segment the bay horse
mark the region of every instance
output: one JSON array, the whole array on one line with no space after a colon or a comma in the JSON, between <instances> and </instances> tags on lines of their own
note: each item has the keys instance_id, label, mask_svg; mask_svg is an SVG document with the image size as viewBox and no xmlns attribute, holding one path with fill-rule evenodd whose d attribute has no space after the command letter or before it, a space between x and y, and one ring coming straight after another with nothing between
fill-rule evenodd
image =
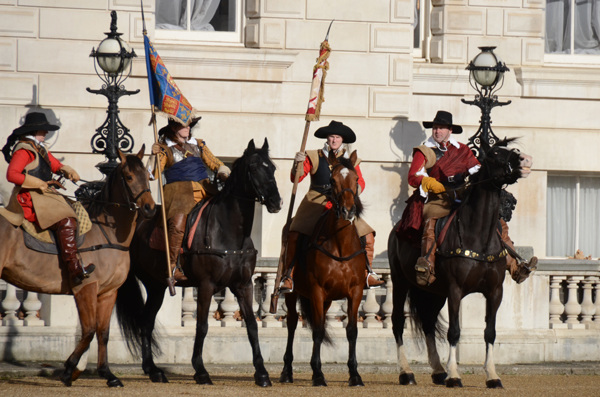
<instances>
[{"instance_id":1,"label":"bay horse","mask_svg":"<svg viewBox=\"0 0 600 397\"><path fill-rule=\"evenodd\" d=\"M504 186L516 183L518 179L529 175L532 162L531 157L507 146L514 138L500 141L483 153L479 172L471 176L465 196L449 226L447 233L436 254L436 281L426 288L416 285L415 263L420 254L420 249L411 244L396 233L396 227L389 233L388 250L391 277L394 287L392 321L400 371L399 380L400 385L417 384L404 352L403 334L405 323L404 309L405 301L409 299L412 318L419 334L424 335L430 364L433 370L431 377L434 383L454 387L463 387L457 365L457 346L460 336L459 311L462 298L472 293L482 293L486 300L486 308L484 337L486 352L484 367L486 374L486 387L491 388L502 388L502 383L495 370L493 351L496 334L496 315L503 297L503 286L506 270L506 252L498 232L502 190ZM450 346L446 372L441 364L436 345L436 333L441 331L438 316L447 299L449 319L447 337Z\"/></svg>"},{"instance_id":2,"label":"bay horse","mask_svg":"<svg viewBox=\"0 0 600 397\"><path fill-rule=\"evenodd\" d=\"M86 264L93 263L97 268L81 285L71 288L68 270L60 264L58 255L35 251L25 247L22 228L13 226L4 217L0 217L0 231L3 241L0 247L0 273L3 280L19 288L37 293L74 295L81 326L81 336L74 350L65 363L65 368L59 379L68 387L82 373L77 364L87 350L95 334L98 340L98 355L97 370L99 375L106 379L108 387L123 387L122 382L109 370L108 357L109 324L118 289L125 280L129 271L129 257L128 248L134 232L138 213L146 217L154 216L155 204L150 193L148 173L142 162L145 145L138 154L125 156L119 151L121 161L92 201L82 203L89 213L92 224L91 230L86 233L83 244L79 248L82 261Z\"/></svg>"},{"instance_id":3,"label":"bay horse","mask_svg":"<svg viewBox=\"0 0 600 397\"><path fill-rule=\"evenodd\" d=\"M257 258L257 252L250 236L254 218L255 201L265 206L270 213L279 212L282 204L274 175L275 167L268 154L268 142L266 138L261 149L256 148L252 139L242 156L234 162L231 173L220 192L213 197L202 213L190 247L183 254L183 270L189 281L177 283L178 287L197 287L197 320L195 341L191 360L195 372L194 379L199 384L213 384L202 360L203 345L208 331L208 316L212 295L228 287L236 297L245 323L252 351L255 370L254 379L256 384L263 387L272 386L260 352L257 324L252 307L253 286L252 281ZM153 359L153 348L157 346L154 331L156 316L163 302L165 292L167 271L166 253L150 248L149 238L155 226L163 222L158 214L154 219L140 223L136 231L130 252L132 266L127 280L118 292L117 311L122 332L131 352L137 356L141 353L143 371L154 382L169 382L163 371L156 366ZM136 277L143 283L148 297L144 303Z\"/></svg>"},{"instance_id":4,"label":"bay horse","mask_svg":"<svg viewBox=\"0 0 600 397\"><path fill-rule=\"evenodd\" d=\"M353 220L361 214L363 207L358 195L358 176L354 167L358 153L354 151L349 158L336 158L332 152L328 159L331 169L331 190L329 197L333 207L320 218L305 250L299 246L296 251L298 255L293 275L294 291L285 295L285 302L287 309L287 323L288 335L283 368L280 377L280 383L293 383L293 342L299 318L296 305L299 298L303 317L312 329L313 347L310 363L313 371L312 380L313 386L328 386L321 368L321 347L323 343L332 343L326 329L326 314L333 300L347 299L347 319L346 334L349 345L348 365L350 377L348 382L350 386L365 386L357 370L356 347L358 331L358 311L363 295L363 288L366 282L365 267L366 256L364 246L359 237Z\"/></svg>"}]
</instances>

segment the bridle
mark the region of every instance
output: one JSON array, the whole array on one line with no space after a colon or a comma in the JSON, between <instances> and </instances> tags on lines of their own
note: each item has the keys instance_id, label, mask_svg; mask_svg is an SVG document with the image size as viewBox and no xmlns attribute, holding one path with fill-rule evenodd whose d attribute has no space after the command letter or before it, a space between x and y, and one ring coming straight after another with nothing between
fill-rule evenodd
<instances>
[{"instance_id":1,"label":"bridle","mask_svg":"<svg viewBox=\"0 0 600 397\"><path fill-rule=\"evenodd\" d=\"M334 194L333 190L333 186L336 186L335 181L333 177L334 170L339 167L343 167L344 165L340 163L336 163L333 167L331 171L330 185L331 187L329 196L330 200L334 205L336 209L336 215L339 219L341 215L342 207L340 206L341 196L346 192L350 192L352 195L355 202L358 197L358 183L355 191L350 188L345 188L336 194ZM356 208L355 204L352 208Z\"/></svg>"}]
</instances>

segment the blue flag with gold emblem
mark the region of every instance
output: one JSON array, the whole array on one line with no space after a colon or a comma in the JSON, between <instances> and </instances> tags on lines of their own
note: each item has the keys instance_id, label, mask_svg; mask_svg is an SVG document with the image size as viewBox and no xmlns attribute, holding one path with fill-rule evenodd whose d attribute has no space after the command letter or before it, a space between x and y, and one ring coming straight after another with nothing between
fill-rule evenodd
<instances>
[{"instance_id":1,"label":"blue flag with gold emblem","mask_svg":"<svg viewBox=\"0 0 600 397\"><path fill-rule=\"evenodd\" d=\"M144 34L144 40L149 91L151 104L159 111L163 112L171 118L186 126L191 122L195 111L190 103L183 95L168 71L153 45L146 34Z\"/></svg>"}]
</instances>

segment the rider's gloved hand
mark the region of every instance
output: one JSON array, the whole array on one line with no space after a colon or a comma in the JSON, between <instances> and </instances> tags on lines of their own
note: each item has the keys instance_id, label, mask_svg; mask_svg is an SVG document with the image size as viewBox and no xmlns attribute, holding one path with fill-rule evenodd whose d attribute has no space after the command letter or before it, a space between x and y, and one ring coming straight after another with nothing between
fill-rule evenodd
<instances>
[{"instance_id":1,"label":"rider's gloved hand","mask_svg":"<svg viewBox=\"0 0 600 397\"><path fill-rule=\"evenodd\" d=\"M304 162L306 158L306 154L303 152L297 152L294 159L296 163L297 162Z\"/></svg>"},{"instance_id":2,"label":"rider's gloved hand","mask_svg":"<svg viewBox=\"0 0 600 397\"><path fill-rule=\"evenodd\" d=\"M442 193L446 191L445 187L433 177L423 177L421 184L422 187L425 192L429 192L437 194Z\"/></svg>"},{"instance_id":3,"label":"rider's gloved hand","mask_svg":"<svg viewBox=\"0 0 600 397\"><path fill-rule=\"evenodd\" d=\"M79 174L71 167L67 165L63 165L61 169L60 170L66 178L74 182L79 182L80 178Z\"/></svg>"}]
</instances>

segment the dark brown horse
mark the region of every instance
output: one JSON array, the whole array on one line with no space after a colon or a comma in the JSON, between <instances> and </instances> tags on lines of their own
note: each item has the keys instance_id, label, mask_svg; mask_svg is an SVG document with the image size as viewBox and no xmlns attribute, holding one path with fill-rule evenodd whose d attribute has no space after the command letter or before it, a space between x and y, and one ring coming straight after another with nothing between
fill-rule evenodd
<instances>
[{"instance_id":1,"label":"dark brown horse","mask_svg":"<svg viewBox=\"0 0 600 397\"><path fill-rule=\"evenodd\" d=\"M326 314L333 300L346 299L348 304L346 333L349 344L348 366L350 375L349 386L364 386L357 369L356 351L358 312L363 295L363 287L365 283L365 251L353 222L361 213L362 205L358 196L358 176L353 165L356 161L357 155L355 150L349 160L344 158L337 159L333 154L328 160L332 169L330 200L334 206L319 221L309 241L307 250L297 248L296 252L300 254L293 277L295 287L294 292L286 294L288 340L280 382L285 383L293 383L293 341L299 318L296 308L297 299L300 299L303 316L311 327L313 335L313 349L310 363L313 371L312 381L314 386L327 386L321 367L321 344L331 341L326 331Z\"/></svg>"},{"instance_id":2,"label":"dark brown horse","mask_svg":"<svg viewBox=\"0 0 600 397\"><path fill-rule=\"evenodd\" d=\"M404 352L403 333L405 324L404 305L408 296L412 316L417 327L425 336L429 362L433 369L432 378L435 384L445 384L449 387L463 387L457 367L457 346L460 336L459 313L461 299L470 293L481 293L486 299L486 309L484 338L486 345L486 357L484 367L487 376L486 385L490 388L501 388L502 384L495 370L493 355L493 347L496 335L496 314L502 300L504 279L506 270L506 250L501 242L498 230L501 193L504 186L515 183L519 178L529 176L532 158L506 146L513 140L504 140L491 147L484 155L479 172L472 176L466 195L449 226L446 237L438 249L436 256L436 281L428 287L417 287L414 266L421 251L396 234L396 228L389 234L388 253L392 280L394 285L392 322L394 335L396 340L400 373L399 380L402 385L417 383ZM441 363L436 347L436 331L440 330L437 315L448 300L449 325L447 336L450 347L446 373Z\"/></svg>"},{"instance_id":3,"label":"dark brown horse","mask_svg":"<svg viewBox=\"0 0 600 397\"><path fill-rule=\"evenodd\" d=\"M177 286L197 288L197 316L196 335L192 357L192 364L196 372L194 378L198 384L213 384L203 362L202 351L208 328L208 316L212 296L228 287L236 297L245 322L253 356L255 383L260 386L272 386L259 347L257 323L252 307L253 286L252 282L257 256L251 237L254 216L255 202L265 205L270 213L278 212L281 208L281 200L274 175L275 167L268 155L268 144L267 139L259 150L251 139L242 157L236 160L221 192L214 196L202 213L199 225L194 234L191 248L184 253L183 269L189 281ZM166 254L149 247L149 237L156 224L162 222L158 215L153 219L140 224L136 232L131 251L132 268L127 281L119 291L117 302L117 312L123 334L133 354L141 352L143 369L153 382L168 382L164 372L154 364L152 348L157 344L153 333L157 314L162 304L166 287ZM142 281L147 293L147 301L143 300L137 278Z\"/></svg>"},{"instance_id":4,"label":"dark brown horse","mask_svg":"<svg viewBox=\"0 0 600 397\"><path fill-rule=\"evenodd\" d=\"M106 379L109 387L122 387L122 382L109 370L107 347L109 336L109 324L118 289L125 280L129 271L129 255L128 250L135 228L138 212L147 217L154 216L155 206L149 188L148 173L142 162L144 145L138 154L125 156L119 151L121 162L110 176L94 201L84 204L90 213L92 224L91 230L85 234L85 239L80 251L83 263L95 263L96 271L79 286L72 289L69 282L70 278L66 268L60 264L58 255L33 251L25 246L22 229L13 227L4 217L0 217L0 234L3 240L0 246L0 273L3 280L20 288L30 291L49 294L70 294L74 296L79 315L82 335L75 349L65 363L65 369L59 379L69 387L81 372L77 367L81 357L87 350L95 334L98 340L98 358L97 369L100 376Z\"/></svg>"}]
</instances>

